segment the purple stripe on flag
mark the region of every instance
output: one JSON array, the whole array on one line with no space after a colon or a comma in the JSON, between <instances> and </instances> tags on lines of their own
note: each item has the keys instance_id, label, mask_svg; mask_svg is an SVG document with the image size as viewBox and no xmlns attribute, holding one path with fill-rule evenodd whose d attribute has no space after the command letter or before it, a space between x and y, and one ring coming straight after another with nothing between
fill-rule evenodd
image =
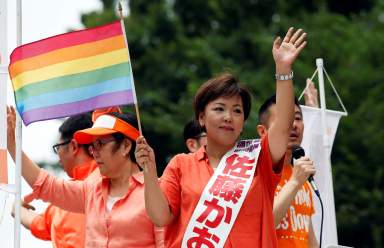
<instances>
[{"instance_id":1,"label":"purple stripe on flag","mask_svg":"<svg viewBox=\"0 0 384 248\"><path fill-rule=\"evenodd\" d=\"M61 104L43 108L33 109L22 114L22 118L25 125L28 125L33 122L46 120L65 117L77 114L86 112L100 108L110 107L113 106L133 104L134 102L132 90L127 90L118 92L101 95L93 98L76 102L64 104Z\"/></svg>"}]
</instances>

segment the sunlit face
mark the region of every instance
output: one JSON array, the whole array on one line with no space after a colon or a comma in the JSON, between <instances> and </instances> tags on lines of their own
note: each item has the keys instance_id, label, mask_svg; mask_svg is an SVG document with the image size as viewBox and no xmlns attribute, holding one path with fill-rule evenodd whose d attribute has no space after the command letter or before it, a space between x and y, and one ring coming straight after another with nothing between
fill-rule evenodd
<instances>
[{"instance_id":1,"label":"sunlit face","mask_svg":"<svg viewBox=\"0 0 384 248\"><path fill-rule=\"evenodd\" d=\"M112 136L108 135L104 136L100 136L91 144L90 148L94 158L99 168L101 175L111 178L119 175L121 169L121 165L122 161L119 158L119 152L114 152L113 149L116 141Z\"/></svg>"},{"instance_id":2,"label":"sunlit face","mask_svg":"<svg viewBox=\"0 0 384 248\"><path fill-rule=\"evenodd\" d=\"M304 125L303 118L302 114L298 106L295 105L295 109L294 120L291 133L290 132L290 136L288 144L288 148L292 148L294 146L300 146L301 143L303 138Z\"/></svg>"},{"instance_id":3,"label":"sunlit face","mask_svg":"<svg viewBox=\"0 0 384 248\"><path fill-rule=\"evenodd\" d=\"M295 105L294 121L292 127L288 143L288 147L286 148L290 149L294 146L300 146L301 143L303 138L304 125L303 118L302 114L298 106ZM276 107L276 105L272 105L269 109L269 113L268 126L269 127L272 125L276 117L277 112Z\"/></svg>"},{"instance_id":4,"label":"sunlit face","mask_svg":"<svg viewBox=\"0 0 384 248\"><path fill-rule=\"evenodd\" d=\"M229 148L233 146L239 137L242 131L244 122L244 114L242 100L240 96L236 95L231 97L221 97L214 100L208 103L203 112L199 114L199 119L200 125L205 126L207 134L207 143L210 144L211 143L217 145L224 146Z\"/></svg>"}]
</instances>

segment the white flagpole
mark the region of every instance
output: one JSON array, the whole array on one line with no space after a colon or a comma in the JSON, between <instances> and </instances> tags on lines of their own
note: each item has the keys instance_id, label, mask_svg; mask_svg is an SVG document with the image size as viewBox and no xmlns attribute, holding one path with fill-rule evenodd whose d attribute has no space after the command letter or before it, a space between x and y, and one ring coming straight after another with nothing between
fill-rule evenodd
<instances>
[{"instance_id":1,"label":"white flagpole","mask_svg":"<svg viewBox=\"0 0 384 248\"><path fill-rule=\"evenodd\" d=\"M6 128L7 124L6 117L7 91L7 83L8 69L7 71L8 58L7 51L8 47L7 37L8 39L7 16L7 1L0 1L0 28L1 32L0 39L0 148L1 152L5 152L6 154L7 148L7 133ZM1 164L5 161L0 161ZM6 164L2 166L8 166Z\"/></svg>"},{"instance_id":2,"label":"white flagpole","mask_svg":"<svg viewBox=\"0 0 384 248\"><path fill-rule=\"evenodd\" d=\"M124 37L124 41L125 41L128 53L128 56L130 64L130 77L132 84L132 91L137 120L138 122L138 126L140 134L141 135L142 135L141 120L140 115L137 98L136 93L135 86L132 69L132 65L129 51L128 42L126 36L124 20L123 14L122 3L120 2L118 2L118 11L120 19L120 23L121 25Z\"/></svg>"},{"instance_id":3,"label":"white flagpole","mask_svg":"<svg viewBox=\"0 0 384 248\"><path fill-rule=\"evenodd\" d=\"M2 32L0 36L0 109L0 133L1 131L0 137L6 138L6 129L2 127L6 127L6 108L5 108L7 101L7 73L8 75L7 68L8 61L7 50L7 40L8 36L7 35L8 31L7 26L7 1L0 1L0 29ZM0 139L0 149L7 149L6 144L7 144L6 139Z\"/></svg>"},{"instance_id":4,"label":"white flagpole","mask_svg":"<svg viewBox=\"0 0 384 248\"><path fill-rule=\"evenodd\" d=\"M318 74L319 88L320 98L321 118L323 133L323 146L326 148L327 152L326 154L328 154L329 144L328 139L326 135L326 107L325 92L324 83L323 66L324 66L322 58L317 58L316 61L317 68Z\"/></svg>"},{"instance_id":5,"label":"white flagpole","mask_svg":"<svg viewBox=\"0 0 384 248\"><path fill-rule=\"evenodd\" d=\"M15 185L15 214L14 237L14 248L20 248L20 239L21 231L20 226L21 202L21 180L22 146L22 128L21 119L18 113L16 116L16 151ZM22 0L17 0L16 7L17 21L16 19L17 28L16 26L17 34L17 46L20 46L22 43Z\"/></svg>"},{"instance_id":6,"label":"white flagpole","mask_svg":"<svg viewBox=\"0 0 384 248\"><path fill-rule=\"evenodd\" d=\"M324 214L324 218L323 243L325 246L329 242L338 244L335 210L333 190L333 183L332 176L326 186L325 192L331 192L331 195L326 194L330 199L323 199L325 205L324 209L327 209ZM330 144L327 132L326 109L326 105L323 69L324 71L324 63L322 58L317 58L316 63L318 75L319 87L320 98L321 116L321 125L322 129L323 145L325 153L326 158L330 166ZM330 170L328 175L332 175L331 167L329 166L328 170Z\"/></svg>"}]
</instances>

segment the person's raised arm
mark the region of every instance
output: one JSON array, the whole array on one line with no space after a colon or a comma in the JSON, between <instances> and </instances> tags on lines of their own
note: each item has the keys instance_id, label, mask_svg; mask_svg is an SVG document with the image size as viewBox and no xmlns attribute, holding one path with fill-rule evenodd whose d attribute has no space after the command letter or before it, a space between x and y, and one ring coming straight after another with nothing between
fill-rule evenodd
<instances>
[{"instance_id":1,"label":"person's raised arm","mask_svg":"<svg viewBox=\"0 0 384 248\"><path fill-rule=\"evenodd\" d=\"M293 28L290 28L282 41L280 37L275 38L272 51L275 62L276 70L276 104L277 114L276 119L268 131L269 139L269 147L273 164L279 163L286 151L294 116L294 92L292 78L292 65L306 44L306 34L300 29L295 32Z\"/></svg>"},{"instance_id":2,"label":"person's raised arm","mask_svg":"<svg viewBox=\"0 0 384 248\"><path fill-rule=\"evenodd\" d=\"M7 148L10 154L14 161L15 161L15 132L16 116L16 112L13 106L7 106ZM40 172L40 168L23 152L22 155L22 175L29 185L32 187L32 186L36 180Z\"/></svg>"},{"instance_id":3,"label":"person's raised arm","mask_svg":"<svg viewBox=\"0 0 384 248\"><path fill-rule=\"evenodd\" d=\"M24 152L22 155L22 175L29 185L34 189L34 193L28 196L28 201L34 198L38 198L50 202L55 205L68 211L83 213L85 204L85 194L87 186L86 182L72 181L66 181L62 179L59 179L53 176L49 176L46 172L42 171ZM7 107L7 120L8 124L7 135L7 147L11 156L15 161L15 131L16 113L14 107ZM34 186L36 181L38 179L41 172L43 184L38 185L39 190L35 191Z\"/></svg>"},{"instance_id":4,"label":"person's raised arm","mask_svg":"<svg viewBox=\"0 0 384 248\"><path fill-rule=\"evenodd\" d=\"M305 105L308 106L316 108L319 108L318 97L318 91L315 86L313 82L308 78L306 81L306 88L304 92Z\"/></svg>"},{"instance_id":5,"label":"person's raised arm","mask_svg":"<svg viewBox=\"0 0 384 248\"><path fill-rule=\"evenodd\" d=\"M168 224L173 218L172 212L171 212L168 201L165 196L161 189L158 181L155 158L154 152L152 148L148 145L144 137L140 136L136 141L136 148L135 152L136 160L140 167L144 169L145 193L145 204L148 215L152 221L156 226L164 226Z\"/></svg>"}]
</instances>

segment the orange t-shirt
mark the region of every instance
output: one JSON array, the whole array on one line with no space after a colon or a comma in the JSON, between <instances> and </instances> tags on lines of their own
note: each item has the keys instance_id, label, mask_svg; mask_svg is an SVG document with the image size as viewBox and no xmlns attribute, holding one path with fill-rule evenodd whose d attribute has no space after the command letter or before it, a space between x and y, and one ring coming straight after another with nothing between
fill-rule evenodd
<instances>
[{"instance_id":1,"label":"orange t-shirt","mask_svg":"<svg viewBox=\"0 0 384 248\"><path fill-rule=\"evenodd\" d=\"M308 247L308 242L309 226L311 222L311 217L314 213L314 207L311 188L309 183L307 181L297 193L286 213L282 220L276 228L277 237L278 241L278 246L286 248L287 247ZM288 164L284 166L281 180L276 190L276 195L280 192L281 188L285 185L290 178L292 174L292 166Z\"/></svg>"},{"instance_id":2,"label":"orange t-shirt","mask_svg":"<svg viewBox=\"0 0 384 248\"><path fill-rule=\"evenodd\" d=\"M277 185L280 179L280 174L277 174L273 171L280 172L283 165L283 160L273 167L268 144L268 138L266 137L261 140L262 147L258 160L255 175L249 190L234 224L224 246L226 248L248 248L264 248L277 247L277 243L272 212L274 193ZM161 187L167 198L174 216L174 220L165 228L165 246L172 248L180 248L185 231L191 217L200 198L201 194L214 172L209 163L205 147L201 147L197 152L188 154L180 154L175 156L170 162L165 170L161 180Z\"/></svg>"},{"instance_id":3,"label":"orange t-shirt","mask_svg":"<svg viewBox=\"0 0 384 248\"><path fill-rule=\"evenodd\" d=\"M50 204L43 214L36 216L32 221L30 225L30 232L36 237L43 240L51 240L53 248L73 248L84 247L85 227L85 219L84 214L69 212ZM74 167L73 176L75 180L83 180L87 178L87 180L94 180L101 177L97 169L96 171L97 165L93 160L93 162Z\"/></svg>"}]
</instances>

